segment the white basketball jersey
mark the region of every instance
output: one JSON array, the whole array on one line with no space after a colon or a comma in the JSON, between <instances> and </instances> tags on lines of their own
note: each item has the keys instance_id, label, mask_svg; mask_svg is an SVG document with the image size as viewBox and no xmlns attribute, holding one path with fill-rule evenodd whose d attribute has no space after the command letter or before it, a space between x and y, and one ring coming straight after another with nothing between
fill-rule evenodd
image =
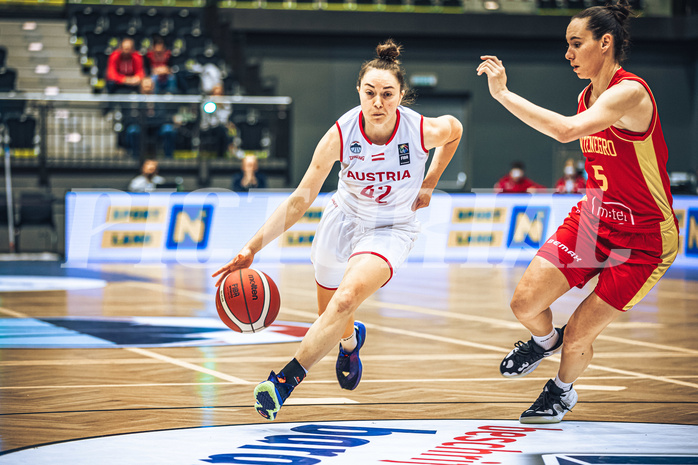
<instances>
[{"instance_id":1,"label":"white basketball jersey","mask_svg":"<svg viewBox=\"0 0 698 465\"><path fill-rule=\"evenodd\" d=\"M344 211L359 218L376 227L413 221L416 215L411 209L423 182L428 151L424 146L423 127L423 116L408 108L399 105L397 112L397 121L395 129L389 141L384 145L373 144L366 136L363 131L361 107L357 107L344 114L336 123L340 133L342 144L340 159L341 165L337 192L334 197Z\"/></svg>"}]
</instances>

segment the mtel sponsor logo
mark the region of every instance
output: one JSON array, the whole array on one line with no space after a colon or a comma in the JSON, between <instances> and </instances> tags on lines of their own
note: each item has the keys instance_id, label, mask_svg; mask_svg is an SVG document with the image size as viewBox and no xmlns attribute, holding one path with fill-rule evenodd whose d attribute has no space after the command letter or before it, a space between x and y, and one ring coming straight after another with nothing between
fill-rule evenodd
<instances>
[{"instance_id":1,"label":"mtel sponsor logo","mask_svg":"<svg viewBox=\"0 0 698 465\"><path fill-rule=\"evenodd\" d=\"M517 441L529 434L539 431L549 432L554 431L561 432L563 429L551 428L541 428L498 426L480 426L476 430L467 432L461 436L454 437L453 440L445 442L430 449L416 457L405 460L381 460L381 462L404 464L423 464L427 463L435 465L469 465L478 463L490 465L506 463L507 458L496 454L522 454L522 450L513 450ZM496 460L503 459L503 463Z\"/></svg>"},{"instance_id":2,"label":"mtel sponsor logo","mask_svg":"<svg viewBox=\"0 0 698 465\"><path fill-rule=\"evenodd\" d=\"M621 202L604 202L592 196L591 201L592 214L596 216L603 221L619 224L625 224L629 223L634 225L634 218L632 210Z\"/></svg>"}]
</instances>

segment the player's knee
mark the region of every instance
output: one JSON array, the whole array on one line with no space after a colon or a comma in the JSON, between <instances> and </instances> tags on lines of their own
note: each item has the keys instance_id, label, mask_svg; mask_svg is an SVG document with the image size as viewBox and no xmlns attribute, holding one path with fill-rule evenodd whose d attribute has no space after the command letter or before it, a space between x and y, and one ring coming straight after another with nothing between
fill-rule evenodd
<instances>
[{"instance_id":1,"label":"player's knee","mask_svg":"<svg viewBox=\"0 0 698 465\"><path fill-rule=\"evenodd\" d=\"M578 339L576 340L568 341L565 334L565 340L562 348L563 356L564 358L573 357L593 357L593 345L589 343L582 341Z\"/></svg>"},{"instance_id":2,"label":"player's knee","mask_svg":"<svg viewBox=\"0 0 698 465\"><path fill-rule=\"evenodd\" d=\"M524 321L533 317L540 313L536 308L534 299L528 292L522 291L517 289L514 294L510 303L510 307L517 320Z\"/></svg>"},{"instance_id":3,"label":"player's knee","mask_svg":"<svg viewBox=\"0 0 698 465\"><path fill-rule=\"evenodd\" d=\"M563 352L571 354L592 354L593 350L592 345L594 341L595 337L592 335L579 331L577 329L574 325L569 323L565 328L564 337Z\"/></svg>"},{"instance_id":4,"label":"player's knee","mask_svg":"<svg viewBox=\"0 0 698 465\"><path fill-rule=\"evenodd\" d=\"M338 314L343 315L347 315L352 314L358 305L356 301L355 294L351 289L343 289L339 288L335 293L332 299L332 303L335 310Z\"/></svg>"}]
</instances>

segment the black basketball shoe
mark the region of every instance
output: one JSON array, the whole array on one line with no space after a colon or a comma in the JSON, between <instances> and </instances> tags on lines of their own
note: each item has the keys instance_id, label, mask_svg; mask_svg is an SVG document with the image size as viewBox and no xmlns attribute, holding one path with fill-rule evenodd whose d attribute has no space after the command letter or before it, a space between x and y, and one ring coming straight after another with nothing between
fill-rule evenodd
<instances>
[{"instance_id":1,"label":"black basketball shoe","mask_svg":"<svg viewBox=\"0 0 698 465\"><path fill-rule=\"evenodd\" d=\"M533 371L540 363L542 359L561 351L565 326L561 328L555 328L559 336L557 343L553 348L546 350L539 346L532 338L527 342L519 341L515 344L515 348L505 357L500 365L500 372L504 377L511 378L523 377Z\"/></svg>"},{"instance_id":2,"label":"black basketball shoe","mask_svg":"<svg viewBox=\"0 0 698 465\"><path fill-rule=\"evenodd\" d=\"M559 423L562 419L566 412L571 410L577 402L578 395L572 386L568 391L564 391L556 385L553 380L549 380L546 384L542 392L532 406L521 414L519 421L525 424L540 424Z\"/></svg>"}]
</instances>

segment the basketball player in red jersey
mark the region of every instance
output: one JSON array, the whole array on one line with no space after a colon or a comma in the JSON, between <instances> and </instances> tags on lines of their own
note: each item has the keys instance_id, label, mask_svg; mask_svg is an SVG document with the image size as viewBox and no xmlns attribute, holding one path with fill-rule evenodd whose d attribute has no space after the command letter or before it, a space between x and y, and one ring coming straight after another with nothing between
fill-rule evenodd
<instances>
[{"instance_id":1,"label":"basketball player in red jersey","mask_svg":"<svg viewBox=\"0 0 698 465\"><path fill-rule=\"evenodd\" d=\"M309 167L299 185L233 259L214 273L219 285L228 273L251 266L255 254L300 219L316 198L335 161L341 164L337 191L327 205L313 241L311 256L315 270L319 317L308 331L293 359L277 374L272 371L268 379L255 387L255 408L265 419L274 420L285 400L304 378L308 370L340 342L336 368L337 379L342 388L352 390L358 386L363 370L358 354L366 339L366 326L354 319L354 313L360 304L390 280L394 271L404 262L416 239L419 228L415 211L429 205L433 190L456 150L462 134L462 124L449 114L436 118L427 118L401 105L407 91L405 74L398 59L402 47L389 40L376 48L376 58L363 64L357 82L360 104L340 117L319 142ZM425 168L430 148L436 148L428 172Z\"/></svg>"},{"instance_id":2,"label":"basketball player in red jersey","mask_svg":"<svg viewBox=\"0 0 698 465\"><path fill-rule=\"evenodd\" d=\"M605 327L640 301L658 281L672 263L678 251L678 226L673 211L666 164L668 156L654 98L646 82L620 67L628 42L627 22L630 12L627 0L613 4L586 9L572 18L565 33L568 45L566 56L579 78L592 81L579 96L578 111L575 116L566 117L535 105L509 90L504 65L496 56L483 56L477 71L478 75L486 74L491 95L515 116L533 128L563 143L580 140L588 178L585 198L576 206L551 238L543 245L526 270L514 293L511 304L514 315L533 335L527 343L520 341L501 363L500 370L505 377L521 377L533 371L543 358L562 351L557 378L548 381L538 399L520 417L520 423L557 423L576 403L577 395L572 385L590 363L593 353L592 343ZM599 278L594 291L578 306L564 327L555 329L550 305L573 286L581 287L597 274Z\"/></svg>"}]
</instances>

